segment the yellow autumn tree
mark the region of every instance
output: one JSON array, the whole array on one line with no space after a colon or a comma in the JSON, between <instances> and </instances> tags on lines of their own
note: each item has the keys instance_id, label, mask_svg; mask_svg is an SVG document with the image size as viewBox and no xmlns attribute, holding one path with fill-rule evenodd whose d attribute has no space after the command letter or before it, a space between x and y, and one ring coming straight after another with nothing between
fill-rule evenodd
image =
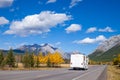
<instances>
[{"instance_id":1,"label":"yellow autumn tree","mask_svg":"<svg viewBox=\"0 0 120 80\"><path fill-rule=\"evenodd\" d=\"M52 54L49 54L49 58L52 65L53 66L60 64L64 62L64 59L63 59L61 54L58 52L56 52Z\"/></svg>"},{"instance_id":2,"label":"yellow autumn tree","mask_svg":"<svg viewBox=\"0 0 120 80\"><path fill-rule=\"evenodd\" d=\"M46 65L47 63L47 67L51 67L52 65L50 58L52 55L52 53L48 52L49 53L45 56L47 60Z\"/></svg>"},{"instance_id":3,"label":"yellow autumn tree","mask_svg":"<svg viewBox=\"0 0 120 80\"><path fill-rule=\"evenodd\" d=\"M60 64L64 62L64 59L63 59L61 54L58 52L52 53L48 52L48 54L44 56L42 52L40 52L39 55L35 56L34 57L35 61L37 61L37 57L39 59L39 63L42 64L48 64L46 65L50 67L53 66L58 66L56 65Z\"/></svg>"},{"instance_id":4,"label":"yellow autumn tree","mask_svg":"<svg viewBox=\"0 0 120 80\"><path fill-rule=\"evenodd\" d=\"M120 54L117 54L119 55L115 58L114 59L113 61L114 65L119 65L120 67Z\"/></svg>"},{"instance_id":5,"label":"yellow autumn tree","mask_svg":"<svg viewBox=\"0 0 120 80\"><path fill-rule=\"evenodd\" d=\"M41 64L45 64L47 62L47 58L45 56L44 57L42 52L41 51L38 56L39 57L39 61Z\"/></svg>"}]
</instances>

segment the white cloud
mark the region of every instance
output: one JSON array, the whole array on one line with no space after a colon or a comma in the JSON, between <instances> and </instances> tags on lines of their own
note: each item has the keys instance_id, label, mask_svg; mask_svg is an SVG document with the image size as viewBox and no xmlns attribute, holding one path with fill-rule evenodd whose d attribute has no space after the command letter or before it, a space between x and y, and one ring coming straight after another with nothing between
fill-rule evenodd
<instances>
[{"instance_id":1,"label":"white cloud","mask_svg":"<svg viewBox=\"0 0 120 80\"><path fill-rule=\"evenodd\" d=\"M96 27L92 27L90 28L85 32L87 33L91 33L97 31L97 28Z\"/></svg>"},{"instance_id":2,"label":"white cloud","mask_svg":"<svg viewBox=\"0 0 120 80\"><path fill-rule=\"evenodd\" d=\"M70 26L65 29L67 33L69 33L79 31L81 30L82 26L78 24L71 24Z\"/></svg>"},{"instance_id":3,"label":"white cloud","mask_svg":"<svg viewBox=\"0 0 120 80\"><path fill-rule=\"evenodd\" d=\"M4 17L0 17L0 25L8 24L9 22L9 20L8 20Z\"/></svg>"},{"instance_id":4,"label":"white cloud","mask_svg":"<svg viewBox=\"0 0 120 80\"><path fill-rule=\"evenodd\" d=\"M57 1L55 0L48 0L47 3L47 4L50 3L55 3Z\"/></svg>"},{"instance_id":5,"label":"white cloud","mask_svg":"<svg viewBox=\"0 0 120 80\"><path fill-rule=\"evenodd\" d=\"M105 37L106 36L100 35L97 37L96 38L96 42L100 41L101 42L107 40Z\"/></svg>"},{"instance_id":6,"label":"white cloud","mask_svg":"<svg viewBox=\"0 0 120 80\"><path fill-rule=\"evenodd\" d=\"M71 8L78 4L80 2L82 2L82 0L71 0L71 2L69 8Z\"/></svg>"},{"instance_id":7,"label":"white cloud","mask_svg":"<svg viewBox=\"0 0 120 80\"><path fill-rule=\"evenodd\" d=\"M20 21L13 21L10 26L10 29L5 32L5 34L14 34L22 36L26 36L30 34L40 34L45 33L50 31L50 28L57 26L59 24L61 24L65 22L66 21L70 20L71 18L71 16L69 15L67 15L63 13L57 13L49 11L44 11L39 14L36 14L27 16L23 19Z\"/></svg>"},{"instance_id":8,"label":"white cloud","mask_svg":"<svg viewBox=\"0 0 120 80\"><path fill-rule=\"evenodd\" d=\"M103 29L100 29L97 31L102 32L113 32L115 31L110 28L112 27L107 27Z\"/></svg>"},{"instance_id":9,"label":"white cloud","mask_svg":"<svg viewBox=\"0 0 120 80\"><path fill-rule=\"evenodd\" d=\"M13 2L13 0L0 0L0 8L5 7L11 6Z\"/></svg>"},{"instance_id":10,"label":"white cloud","mask_svg":"<svg viewBox=\"0 0 120 80\"><path fill-rule=\"evenodd\" d=\"M103 29L98 29L95 27L91 27L87 29L86 33L91 33L96 31L101 32L114 32L114 31L111 27L107 27Z\"/></svg>"},{"instance_id":11,"label":"white cloud","mask_svg":"<svg viewBox=\"0 0 120 80\"><path fill-rule=\"evenodd\" d=\"M82 40L76 40L72 42L74 43L81 44L85 44L94 43L95 41L95 39L92 39L88 37Z\"/></svg>"},{"instance_id":12,"label":"white cloud","mask_svg":"<svg viewBox=\"0 0 120 80\"><path fill-rule=\"evenodd\" d=\"M73 41L73 43L80 44L90 44L98 42L101 42L106 40L105 36L101 35L97 36L99 37L94 38L90 38L88 37L82 40L77 40Z\"/></svg>"}]
</instances>

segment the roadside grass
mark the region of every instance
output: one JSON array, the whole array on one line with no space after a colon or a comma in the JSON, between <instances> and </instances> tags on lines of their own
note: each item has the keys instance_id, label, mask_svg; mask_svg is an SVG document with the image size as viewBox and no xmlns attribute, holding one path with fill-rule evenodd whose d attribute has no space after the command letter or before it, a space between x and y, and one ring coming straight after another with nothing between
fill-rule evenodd
<instances>
[{"instance_id":1,"label":"roadside grass","mask_svg":"<svg viewBox=\"0 0 120 80\"><path fill-rule=\"evenodd\" d=\"M40 64L38 68L37 67L31 68L24 68L23 64L22 63L18 63L18 67L16 68L10 68L8 67L0 68L0 70L52 70L60 68L69 68L69 64L61 64L57 67L47 67L46 64Z\"/></svg>"},{"instance_id":2,"label":"roadside grass","mask_svg":"<svg viewBox=\"0 0 120 80\"><path fill-rule=\"evenodd\" d=\"M63 68L69 68L70 66L70 64L61 64L59 65Z\"/></svg>"},{"instance_id":3,"label":"roadside grass","mask_svg":"<svg viewBox=\"0 0 120 80\"><path fill-rule=\"evenodd\" d=\"M108 68L108 73L107 71L108 76L107 74L107 80L120 80L120 68L116 66L109 65Z\"/></svg>"}]
</instances>

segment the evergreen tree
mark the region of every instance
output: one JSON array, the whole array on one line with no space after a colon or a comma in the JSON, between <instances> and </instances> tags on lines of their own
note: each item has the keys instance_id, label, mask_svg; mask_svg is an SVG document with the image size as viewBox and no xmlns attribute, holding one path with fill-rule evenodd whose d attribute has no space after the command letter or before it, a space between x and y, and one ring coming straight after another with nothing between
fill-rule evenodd
<instances>
[{"instance_id":1,"label":"evergreen tree","mask_svg":"<svg viewBox=\"0 0 120 80\"><path fill-rule=\"evenodd\" d=\"M36 66L37 67L39 67L40 62L39 61L39 57L37 55Z\"/></svg>"},{"instance_id":2,"label":"evergreen tree","mask_svg":"<svg viewBox=\"0 0 120 80\"><path fill-rule=\"evenodd\" d=\"M0 51L0 67L4 59L3 53L4 52Z\"/></svg>"},{"instance_id":3,"label":"evergreen tree","mask_svg":"<svg viewBox=\"0 0 120 80\"><path fill-rule=\"evenodd\" d=\"M30 67L34 67L34 58L33 54L30 54L29 57L29 63Z\"/></svg>"},{"instance_id":4,"label":"evergreen tree","mask_svg":"<svg viewBox=\"0 0 120 80\"><path fill-rule=\"evenodd\" d=\"M12 49L10 49L7 55L6 62L7 65L9 65L9 67L14 67L15 65L15 59Z\"/></svg>"},{"instance_id":5,"label":"evergreen tree","mask_svg":"<svg viewBox=\"0 0 120 80\"><path fill-rule=\"evenodd\" d=\"M29 62L29 56L28 52L26 52L23 58L23 63L25 68L26 68L30 67Z\"/></svg>"},{"instance_id":6,"label":"evergreen tree","mask_svg":"<svg viewBox=\"0 0 120 80\"><path fill-rule=\"evenodd\" d=\"M6 60L4 59L1 64L1 68L3 68L6 64Z\"/></svg>"}]
</instances>

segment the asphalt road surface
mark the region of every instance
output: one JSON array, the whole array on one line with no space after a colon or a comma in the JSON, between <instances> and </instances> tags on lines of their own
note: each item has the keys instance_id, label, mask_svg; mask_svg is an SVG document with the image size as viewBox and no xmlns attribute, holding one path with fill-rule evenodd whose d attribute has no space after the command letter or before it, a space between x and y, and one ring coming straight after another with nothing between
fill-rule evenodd
<instances>
[{"instance_id":1,"label":"asphalt road surface","mask_svg":"<svg viewBox=\"0 0 120 80\"><path fill-rule=\"evenodd\" d=\"M66 68L62 68L53 70L39 70L23 71L0 71L0 80L106 80L106 75L105 77L106 73L106 66L104 65L100 65L98 66L89 66L88 70L74 70Z\"/></svg>"}]
</instances>

